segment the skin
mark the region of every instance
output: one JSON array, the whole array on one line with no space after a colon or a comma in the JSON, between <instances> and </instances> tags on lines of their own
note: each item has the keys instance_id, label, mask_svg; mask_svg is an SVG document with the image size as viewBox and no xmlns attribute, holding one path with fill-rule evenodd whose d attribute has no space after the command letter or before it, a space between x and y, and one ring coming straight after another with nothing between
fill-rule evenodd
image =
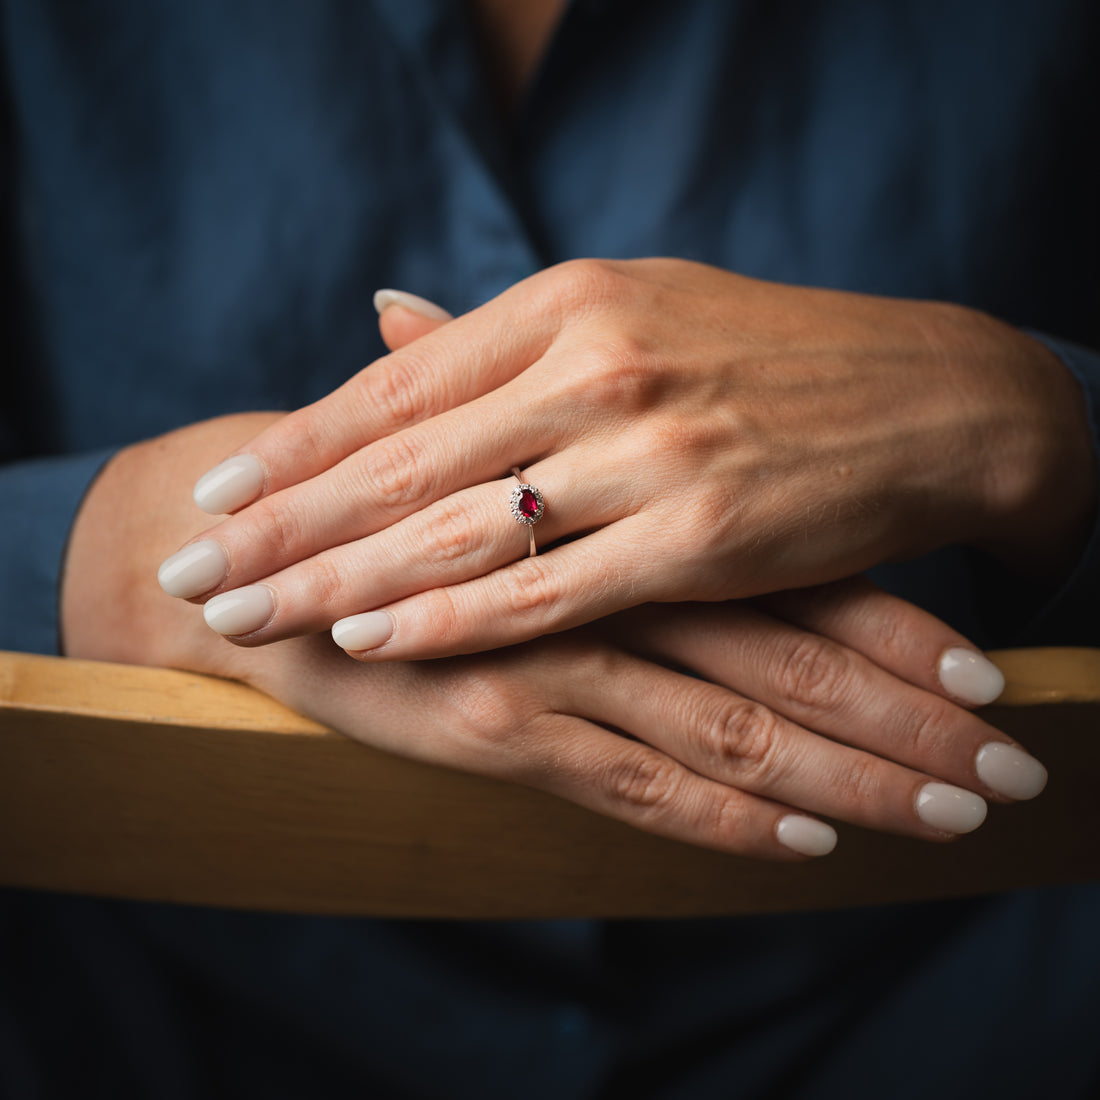
<instances>
[{"instance_id":1,"label":"skin","mask_svg":"<svg viewBox=\"0 0 1100 1100\"><path fill-rule=\"evenodd\" d=\"M1073 566L1091 525L1097 491L1082 395L1075 381L1044 346L972 309L767 284L685 261L572 262L535 276L464 317L428 330L317 403L273 425L237 451L256 456L266 473L260 500L203 534L224 549L224 579L200 599L262 583L271 610L234 640L249 647L326 628L346 616L383 608L393 632L381 646L355 654L363 660L402 660L481 651L567 629L643 603L739 599L832 581L950 544L969 545L1032 577L1054 579ZM543 554L525 557L526 532L507 520L508 470L518 465L549 502L535 531Z\"/></svg>"},{"instance_id":2,"label":"skin","mask_svg":"<svg viewBox=\"0 0 1100 1100\"><path fill-rule=\"evenodd\" d=\"M505 117L511 115L529 84L566 6L565 0L527 0L519 5L512 0L476 0L469 5L475 30L479 40L486 76L495 100Z\"/></svg>"},{"instance_id":3,"label":"skin","mask_svg":"<svg viewBox=\"0 0 1100 1100\"><path fill-rule=\"evenodd\" d=\"M159 592L153 567L166 548L199 528L205 519L187 499L187 486L230 443L278 421L268 413L207 421L121 451L92 487L74 525L61 598L65 646L72 656L193 669L243 680L336 729L388 751L540 787L643 829L744 855L788 861L802 858L777 841L776 826L792 809L931 840L950 839L917 818L914 801L930 777L996 799L975 774L974 756L988 742L1013 742L943 695L935 672L942 651L967 642L936 619L861 582L845 582L768 605L726 604L643 609L589 627L493 653L433 662L407 662L370 666L348 659L325 635L296 638L256 649L237 648L207 629L197 608Z\"/></svg>"}]
</instances>

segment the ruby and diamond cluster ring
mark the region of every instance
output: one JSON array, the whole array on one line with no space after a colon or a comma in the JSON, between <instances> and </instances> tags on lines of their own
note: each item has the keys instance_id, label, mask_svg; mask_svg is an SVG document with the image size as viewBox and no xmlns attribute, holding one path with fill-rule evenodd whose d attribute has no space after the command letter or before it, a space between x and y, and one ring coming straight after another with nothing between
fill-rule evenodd
<instances>
[{"instance_id":1,"label":"ruby and diamond cluster ring","mask_svg":"<svg viewBox=\"0 0 1100 1100\"><path fill-rule=\"evenodd\" d=\"M511 491L510 506L513 517L519 523L528 527L530 540L529 556L536 556L536 547L533 527L542 517L545 510L545 503L542 492L535 487L524 482L519 467L513 467L511 471L518 483Z\"/></svg>"}]
</instances>

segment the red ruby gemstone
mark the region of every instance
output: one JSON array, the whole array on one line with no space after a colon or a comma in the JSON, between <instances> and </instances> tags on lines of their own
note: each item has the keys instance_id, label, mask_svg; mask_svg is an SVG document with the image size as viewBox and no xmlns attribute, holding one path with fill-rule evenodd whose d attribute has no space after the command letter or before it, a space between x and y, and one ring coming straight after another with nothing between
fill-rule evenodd
<instances>
[{"instance_id":1,"label":"red ruby gemstone","mask_svg":"<svg viewBox=\"0 0 1100 1100\"><path fill-rule=\"evenodd\" d=\"M523 490L520 496L519 503L519 511L526 517L530 519L536 517L539 511L539 506L538 501L534 494L529 490Z\"/></svg>"}]
</instances>

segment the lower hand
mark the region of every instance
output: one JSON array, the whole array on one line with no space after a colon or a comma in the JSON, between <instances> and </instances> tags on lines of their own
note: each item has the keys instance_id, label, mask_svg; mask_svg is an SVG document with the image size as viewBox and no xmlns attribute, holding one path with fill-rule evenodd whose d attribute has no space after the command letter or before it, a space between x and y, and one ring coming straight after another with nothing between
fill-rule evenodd
<instances>
[{"instance_id":1,"label":"lower hand","mask_svg":"<svg viewBox=\"0 0 1100 1100\"><path fill-rule=\"evenodd\" d=\"M995 674L964 641L932 617L859 581L780 598L774 609L737 604L652 606L605 620L599 624L500 651L438 661L366 666L349 661L322 635L253 651L252 681L296 708L369 744L403 755L540 788L637 827L687 842L753 857L781 860L828 854L837 838L822 817L939 842L979 827L986 814L985 798L1003 802L1036 795L1046 779L1042 767L1011 741L944 695L952 674L965 670L955 689L988 697Z\"/></svg>"}]
</instances>

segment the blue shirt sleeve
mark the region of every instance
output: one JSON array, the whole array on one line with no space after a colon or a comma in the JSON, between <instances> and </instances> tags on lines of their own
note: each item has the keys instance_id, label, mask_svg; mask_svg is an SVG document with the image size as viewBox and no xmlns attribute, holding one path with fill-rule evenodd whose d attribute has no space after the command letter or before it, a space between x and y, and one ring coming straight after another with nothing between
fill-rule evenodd
<instances>
[{"instance_id":1,"label":"blue shirt sleeve","mask_svg":"<svg viewBox=\"0 0 1100 1100\"><path fill-rule=\"evenodd\" d=\"M73 456L42 458L10 463L0 468L0 514L3 518L3 535L0 539L0 648L48 654L60 653L59 596L64 558L72 522L89 486L115 449L105 449Z\"/></svg>"},{"instance_id":2,"label":"blue shirt sleeve","mask_svg":"<svg viewBox=\"0 0 1100 1100\"><path fill-rule=\"evenodd\" d=\"M1092 530L1085 549L1070 576L1056 593L1046 600L1031 622L1020 631L1019 644L1100 645L1100 505L1094 513ZM1059 357L1082 387L1093 445L1094 460L1100 470L1100 353L1037 333L1031 333Z\"/></svg>"}]
</instances>

